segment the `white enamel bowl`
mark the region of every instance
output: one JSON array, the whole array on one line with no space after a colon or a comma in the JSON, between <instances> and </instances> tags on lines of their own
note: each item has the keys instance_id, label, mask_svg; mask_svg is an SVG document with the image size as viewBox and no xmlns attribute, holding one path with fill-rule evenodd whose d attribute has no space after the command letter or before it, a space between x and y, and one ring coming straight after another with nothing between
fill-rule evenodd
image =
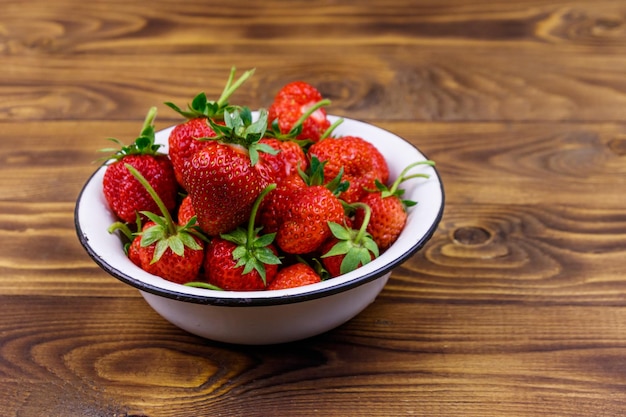
<instances>
[{"instance_id":1,"label":"white enamel bowl","mask_svg":"<svg viewBox=\"0 0 626 417\"><path fill-rule=\"evenodd\" d=\"M164 318L173 324L195 335L221 342L256 345L281 343L299 340L326 332L350 320L372 303L385 285L393 269L417 252L433 235L442 216L444 204L443 186L435 167L422 166L413 172L429 173L430 179L415 178L403 183L405 198L417 201L417 205L410 208L406 226L398 240L377 259L353 272L316 284L287 290L245 292L216 291L179 285L145 272L127 259L118 236L107 233L107 228L115 220L102 194L102 180L105 167L100 167L87 181L78 198L75 210L75 225L79 240L91 258L104 270L121 281L138 289L149 305ZM335 131L335 135L348 135L359 136L373 143L388 160L391 178L396 178L402 169L411 163L427 159L420 151L407 141L385 130L356 120L346 119ZM167 146L168 129L157 132L157 142Z\"/></svg>"}]
</instances>

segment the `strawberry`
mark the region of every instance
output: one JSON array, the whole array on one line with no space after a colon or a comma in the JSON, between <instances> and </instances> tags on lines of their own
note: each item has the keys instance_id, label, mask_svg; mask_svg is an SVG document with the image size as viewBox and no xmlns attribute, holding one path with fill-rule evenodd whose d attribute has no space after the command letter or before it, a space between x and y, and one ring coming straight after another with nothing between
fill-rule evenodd
<instances>
[{"instance_id":1,"label":"strawberry","mask_svg":"<svg viewBox=\"0 0 626 417\"><path fill-rule=\"evenodd\" d=\"M199 150L205 147L208 143L197 139L216 135L205 117L196 117L189 120L174 127L168 138L168 144L169 148L168 152L173 165L174 173L179 184L184 188L183 178L184 164Z\"/></svg>"},{"instance_id":2,"label":"strawberry","mask_svg":"<svg viewBox=\"0 0 626 417\"><path fill-rule=\"evenodd\" d=\"M178 208L177 219L178 224L184 224L188 223L191 218L195 216L195 212L192 203L191 198L188 194L182 199Z\"/></svg>"},{"instance_id":3,"label":"strawberry","mask_svg":"<svg viewBox=\"0 0 626 417\"><path fill-rule=\"evenodd\" d=\"M299 169L305 171L308 166L308 160L301 146L293 140L281 140L274 138L264 137L258 143L269 145L278 152L274 154L264 153L261 158L264 164L270 168L273 173L275 183L279 183L285 178L297 173Z\"/></svg>"},{"instance_id":4,"label":"strawberry","mask_svg":"<svg viewBox=\"0 0 626 417\"><path fill-rule=\"evenodd\" d=\"M150 220L143 226L141 231L131 244L129 250L129 256L132 262L138 263L141 268L150 273L170 281L182 284L196 280L200 270L204 256L204 246L203 237L195 229L195 218L191 219L188 223L182 226L175 224L169 212L163 208L163 203L156 192L142 174L129 164L124 165L131 174L146 190L165 214L160 216L150 212L142 212Z\"/></svg>"},{"instance_id":5,"label":"strawberry","mask_svg":"<svg viewBox=\"0 0 626 417\"><path fill-rule=\"evenodd\" d=\"M183 252L177 253L173 248L177 243L167 247L164 252L160 253L160 247L158 243L150 243L151 239L155 239L152 235L160 235L165 236L165 227L149 220L145 225L140 235L136 237L130 247L137 246L137 253L139 256L139 266L147 272L173 282L183 284L196 280L203 262L204 254L202 241L196 236L188 235L191 240L186 241L184 245ZM178 237L182 243L181 232L185 227L178 229Z\"/></svg>"},{"instance_id":6,"label":"strawberry","mask_svg":"<svg viewBox=\"0 0 626 417\"><path fill-rule=\"evenodd\" d=\"M103 190L105 198L112 211L119 219L129 223L134 221L138 212L147 211L159 213L159 208L146 190L130 173L125 167L126 163L138 169L156 191L168 211L175 210L178 186L171 163L167 155L158 152L160 145L155 144L155 135L153 121L156 115L156 108L152 107L147 115L140 135L131 145L123 146L119 140L111 138L109 139L122 147L110 157L113 161L106 168L103 180ZM102 151L110 151L113 149L105 149Z\"/></svg>"},{"instance_id":7,"label":"strawberry","mask_svg":"<svg viewBox=\"0 0 626 417\"><path fill-rule=\"evenodd\" d=\"M283 213L282 220L277 232L276 241L278 246L285 252L292 254L306 254L314 251L332 234L327 222L340 222L344 217L344 208L339 198L323 185L313 185L297 189L289 197L290 203L287 212Z\"/></svg>"},{"instance_id":8,"label":"strawberry","mask_svg":"<svg viewBox=\"0 0 626 417\"><path fill-rule=\"evenodd\" d=\"M275 290L293 288L316 283L321 282L321 278L315 271L315 270L306 264L302 263L296 263L280 269L272 282L267 287L268 290Z\"/></svg>"},{"instance_id":9,"label":"strawberry","mask_svg":"<svg viewBox=\"0 0 626 417\"><path fill-rule=\"evenodd\" d=\"M221 237L215 237L211 241L207 249L204 261L205 275L208 283L224 290L235 291L252 291L265 290L268 283L272 282L277 272L278 268L277 264L264 264L264 273L262 274L256 269L246 270L246 265L233 258L233 254L242 246ZM273 245L265 248L276 257L277 252Z\"/></svg>"},{"instance_id":10,"label":"strawberry","mask_svg":"<svg viewBox=\"0 0 626 417\"><path fill-rule=\"evenodd\" d=\"M262 199L276 186L272 184L264 189L255 201L249 218L247 230L239 227L227 234L222 234L218 237L213 238L207 249L204 261L205 276L208 283L225 290L245 291L256 290L264 290L276 275L280 261L277 255L277 250L272 244L275 234L258 235L259 230L254 226L256 214Z\"/></svg>"},{"instance_id":11,"label":"strawberry","mask_svg":"<svg viewBox=\"0 0 626 417\"><path fill-rule=\"evenodd\" d=\"M374 189L376 180L382 183L386 183L389 177L389 171L387 163L384 157L374 145L359 137L353 136L345 136L338 138L328 137L312 145L309 149L309 156L315 156L321 161L325 161L324 172L325 178L330 179L334 178L343 170L343 179L350 184L348 190L342 193L341 198L349 203L357 202L365 193L367 189Z\"/></svg>"},{"instance_id":12,"label":"strawberry","mask_svg":"<svg viewBox=\"0 0 626 417\"><path fill-rule=\"evenodd\" d=\"M228 145L224 145L217 143L210 143L207 147L197 152L191 160L186 163L184 180L188 186L189 195L201 229L210 236L216 236L231 230L246 220L249 216L253 202L269 181L261 175L257 169L250 164L249 156L245 150Z\"/></svg>"},{"instance_id":13,"label":"strawberry","mask_svg":"<svg viewBox=\"0 0 626 417\"><path fill-rule=\"evenodd\" d=\"M127 255L130 260L137 266L141 267L141 256L140 252L141 244L141 237L135 237L131 242L127 250Z\"/></svg>"},{"instance_id":14,"label":"strawberry","mask_svg":"<svg viewBox=\"0 0 626 417\"><path fill-rule=\"evenodd\" d=\"M201 229L211 237L230 231L250 217L251 210L255 200L264 188L274 180L271 169L259 161L259 152L276 152L270 146L258 143L266 128L266 113L262 113L258 121L252 124L251 113L248 109L238 109L225 113L225 126L212 125L219 135L195 154L185 165L183 180L186 185Z\"/></svg>"},{"instance_id":15,"label":"strawberry","mask_svg":"<svg viewBox=\"0 0 626 417\"><path fill-rule=\"evenodd\" d=\"M320 92L314 86L302 81L295 81L285 85L279 90L269 108L269 115L268 119L271 124L276 126L273 130L279 131L284 134L291 132L295 127L298 131L296 137L298 139L307 139L313 142L317 142L324 133L331 125L324 108L319 105L320 101L324 105L330 104L330 101L324 100ZM313 106L318 106L312 112L310 111Z\"/></svg>"},{"instance_id":16,"label":"strawberry","mask_svg":"<svg viewBox=\"0 0 626 417\"><path fill-rule=\"evenodd\" d=\"M413 201L407 200L402 200L401 197L404 191L398 187L403 182L412 178L428 178L427 174L420 173L408 175L409 170L419 165L427 165L431 166L435 163L429 160L425 161L421 161L411 164L405 168L394 182L390 188L387 187L380 182L376 182L376 187L378 191L368 193L360 200L371 209L371 216L368 221L366 231L370 233L381 251L385 250L395 242L405 226L407 218L406 208L417 204ZM355 227L360 227L365 223L367 215L366 211L361 208L357 208L354 221Z\"/></svg>"},{"instance_id":17,"label":"strawberry","mask_svg":"<svg viewBox=\"0 0 626 417\"><path fill-rule=\"evenodd\" d=\"M323 165L315 157L311 162L307 172L301 171L284 179L270 195L264 203L259 217L259 221L266 231L277 233L276 242L281 250L289 254L303 254L314 251L331 233L327 226L328 221L341 221L344 216L343 205L335 193L340 193L348 184L341 182L341 175L326 185L320 185L324 182L323 171Z\"/></svg>"},{"instance_id":18,"label":"strawberry","mask_svg":"<svg viewBox=\"0 0 626 417\"><path fill-rule=\"evenodd\" d=\"M266 233L276 233L281 223L282 223L283 215L289 212L290 208L290 200L292 195L297 189L307 187L305 182L299 173L294 173L280 181L275 189L266 197L262 203L259 214L259 223L264 229Z\"/></svg>"},{"instance_id":19,"label":"strawberry","mask_svg":"<svg viewBox=\"0 0 626 417\"><path fill-rule=\"evenodd\" d=\"M204 93L199 94L187 105L187 109L183 110L171 102L166 102L165 104L186 118L186 121L175 126L168 137L169 155L172 161L177 180L184 189L183 178L184 163L192 157L194 153L205 146L207 143L198 139L212 137L216 134L209 123L209 118L218 124L223 118L223 114L228 105L229 98L254 72L254 70L247 71L233 84L235 68L232 68L227 82L220 96L217 101L209 101Z\"/></svg>"},{"instance_id":20,"label":"strawberry","mask_svg":"<svg viewBox=\"0 0 626 417\"><path fill-rule=\"evenodd\" d=\"M362 209L365 214L362 224L358 230L354 230L350 226L333 223L329 224L333 237L326 241L320 249L322 262L327 271L332 278L352 271L368 263L372 260L379 256L379 250L371 235L366 232L366 228L370 217L370 208L366 205L362 203L354 203L352 207L357 207Z\"/></svg>"}]
</instances>

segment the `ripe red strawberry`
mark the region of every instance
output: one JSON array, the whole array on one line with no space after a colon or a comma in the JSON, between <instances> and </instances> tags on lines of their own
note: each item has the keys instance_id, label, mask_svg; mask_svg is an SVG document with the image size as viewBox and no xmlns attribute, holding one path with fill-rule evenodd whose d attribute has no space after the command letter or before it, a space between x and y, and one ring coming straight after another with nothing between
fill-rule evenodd
<instances>
[{"instance_id":1,"label":"ripe red strawberry","mask_svg":"<svg viewBox=\"0 0 626 417\"><path fill-rule=\"evenodd\" d=\"M263 201L259 212L258 221L259 225L262 226L265 233L274 233L278 231L279 226L283 220L283 215L290 210L290 200L295 190L306 186L305 182L299 173L294 173L283 179L277 186Z\"/></svg>"},{"instance_id":2,"label":"ripe red strawberry","mask_svg":"<svg viewBox=\"0 0 626 417\"><path fill-rule=\"evenodd\" d=\"M293 140L281 140L274 138L263 138L258 142L272 147L278 152L275 154L264 153L261 158L265 166L269 167L273 173L275 183L280 183L283 179L288 177L293 174L298 174L298 169L305 171L308 166L308 160L301 146Z\"/></svg>"},{"instance_id":3,"label":"ripe red strawberry","mask_svg":"<svg viewBox=\"0 0 626 417\"><path fill-rule=\"evenodd\" d=\"M279 90L268 110L269 114L268 121L272 124L276 123L277 130L284 134L288 134L294 127L298 128L299 121L301 121L301 129L295 138L299 139L306 139L317 142L323 134L331 125L327 117L326 112L322 106L316 109L309 115L307 115L312 107L324 100L321 94L314 86L302 81L296 81L287 84ZM299 119L306 114L306 118L302 121ZM331 103L327 99L323 105Z\"/></svg>"},{"instance_id":4,"label":"ripe red strawberry","mask_svg":"<svg viewBox=\"0 0 626 417\"><path fill-rule=\"evenodd\" d=\"M367 193L360 201L371 208L371 216L367 225L367 232L370 233L381 251L385 250L395 242L404 228L407 218L406 208L416 204L416 202L408 200L402 200L401 197L404 191L398 187L403 182L412 178L428 178L427 174L420 173L408 175L409 170L418 165L434 165L433 161L419 161L408 166L404 169L389 189L378 181L376 184L378 191ZM361 227L366 219L366 211L361 208L357 208L354 221L355 227Z\"/></svg>"},{"instance_id":5,"label":"ripe red strawberry","mask_svg":"<svg viewBox=\"0 0 626 417\"><path fill-rule=\"evenodd\" d=\"M321 277L317 274L313 268L303 263L296 263L280 269L272 282L268 285L267 290L273 290L293 288L316 283L321 282Z\"/></svg>"},{"instance_id":6,"label":"ripe red strawberry","mask_svg":"<svg viewBox=\"0 0 626 417\"><path fill-rule=\"evenodd\" d=\"M333 223L328 224L333 234L333 236L323 244L320 250L322 254L321 259L326 270L332 278L352 271L368 263L372 260L379 256L379 250L371 235L366 232L367 223L369 220L370 209L367 205L360 203L355 203L353 207L360 207L365 213L363 222L358 230L354 230L350 226Z\"/></svg>"},{"instance_id":7,"label":"ripe red strawberry","mask_svg":"<svg viewBox=\"0 0 626 417\"><path fill-rule=\"evenodd\" d=\"M328 221L338 222L345 217L343 206L337 196L345 187L346 183L342 182L339 176L324 186L323 165L314 157L310 162L307 172L301 171L284 179L268 197L264 203L259 218L259 223L268 231L277 233L277 245L285 252L291 254L303 254L314 251L331 233L327 225Z\"/></svg>"},{"instance_id":8,"label":"ripe red strawberry","mask_svg":"<svg viewBox=\"0 0 626 417\"><path fill-rule=\"evenodd\" d=\"M214 142L197 153L186 165L184 176L196 215L201 229L210 236L215 236L229 231L248 219L254 201L260 193L269 183L268 179L255 167L251 165L249 155L245 150L232 146Z\"/></svg>"},{"instance_id":9,"label":"ripe red strawberry","mask_svg":"<svg viewBox=\"0 0 626 417\"><path fill-rule=\"evenodd\" d=\"M173 282L183 284L197 279L204 256L204 243L201 235L194 229L195 217L183 226L175 224L170 214L164 209L163 204L156 192L138 170L127 164L125 166L131 174L146 190L165 214L160 216L150 212L142 212L150 220L142 227L142 231L132 242L129 249L129 258L147 272Z\"/></svg>"},{"instance_id":10,"label":"ripe red strawberry","mask_svg":"<svg viewBox=\"0 0 626 417\"><path fill-rule=\"evenodd\" d=\"M130 260L137 266L141 267L141 257L140 252L141 242L141 238L142 237L138 236L133 239L128 247L127 251L127 255Z\"/></svg>"},{"instance_id":11,"label":"ripe red strawberry","mask_svg":"<svg viewBox=\"0 0 626 417\"><path fill-rule=\"evenodd\" d=\"M165 208L169 211L175 210L178 186L171 163L167 156L158 152L160 145L154 144L155 136L153 122L156 115L156 108L151 108L147 115L140 135L131 145L123 146L111 157L114 161L107 166L103 180L103 190L105 198L111 209L120 220L130 223L134 222L139 211L149 211L161 214L157 205L146 190L131 174L125 167L125 164L129 164L137 169L145 177L164 203ZM117 139L110 139L116 143L122 145ZM103 151L111 151L110 148Z\"/></svg>"},{"instance_id":12,"label":"ripe red strawberry","mask_svg":"<svg viewBox=\"0 0 626 417\"><path fill-rule=\"evenodd\" d=\"M209 124L207 119L203 117L196 117L189 120L174 127L169 136L168 141L169 149L168 151L178 183L184 188L183 179L184 164L199 150L206 146L208 142L197 139L214 136L215 133Z\"/></svg>"},{"instance_id":13,"label":"ripe red strawberry","mask_svg":"<svg viewBox=\"0 0 626 417\"><path fill-rule=\"evenodd\" d=\"M223 114L228 105L228 101L231 95L253 74L254 70L245 72L237 81L233 83L236 68L232 68L227 82L220 96L217 101L209 101L204 93L198 94L188 106L187 110L183 110L171 102L164 103L186 118L185 122L178 124L171 132L168 139L169 155L172 161L177 180L184 189L183 178L184 163L192 157L194 153L205 146L206 142L200 139L212 137L216 135L210 124L209 119L216 123L223 123Z\"/></svg>"},{"instance_id":14,"label":"ripe red strawberry","mask_svg":"<svg viewBox=\"0 0 626 417\"><path fill-rule=\"evenodd\" d=\"M237 244L220 237L214 237L207 248L204 263L204 269L207 282L224 290L235 291L246 291L265 290L268 283L271 283L277 272L278 268L278 264L265 264L265 278L256 268L245 272L245 264L240 264L237 260L233 258L233 254L239 246ZM266 248L276 255L277 253L273 246Z\"/></svg>"},{"instance_id":15,"label":"ripe red strawberry","mask_svg":"<svg viewBox=\"0 0 626 417\"><path fill-rule=\"evenodd\" d=\"M316 251L323 242L332 235L328 222L341 222L344 217L344 209L340 200L327 187L320 185L312 185L295 190L289 198L290 202L288 211L283 214L281 223L278 229L276 239L277 244L284 252L292 254L304 254Z\"/></svg>"},{"instance_id":16,"label":"ripe red strawberry","mask_svg":"<svg viewBox=\"0 0 626 417\"><path fill-rule=\"evenodd\" d=\"M218 138L209 142L205 147L197 152L185 165L183 180L187 187L199 225L206 234L213 236L230 231L249 218L254 201L268 184L272 183L273 175L270 169L259 161L259 151L275 151L271 147L257 143L266 128L266 114L262 114L258 122L252 123L250 111L246 110L236 110L225 114L226 126L213 126L218 132Z\"/></svg>"},{"instance_id":17,"label":"ripe red strawberry","mask_svg":"<svg viewBox=\"0 0 626 417\"><path fill-rule=\"evenodd\" d=\"M178 208L177 219L178 224L185 224L189 222L195 215L195 211L194 211L190 195L186 195L182 200Z\"/></svg>"},{"instance_id":18,"label":"ripe red strawberry","mask_svg":"<svg viewBox=\"0 0 626 417\"><path fill-rule=\"evenodd\" d=\"M341 194L341 198L348 203L356 202L365 194L367 189L375 189L375 180L385 184L389 177L389 171L387 163L384 157L374 145L359 137L351 136L345 136L338 138L328 137L311 146L309 150L309 156L314 156L325 163L324 170L324 175L327 180L333 180L343 169L343 179L349 183L349 188Z\"/></svg>"},{"instance_id":19,"label":"ripe red strawberry","mask_svg":"<svg viewBox=\"0 0 626 417\"><path fill-rule=\"evenodd\" d=\"M247 231L240 227L227 234L222 234L218 237L214 237L207 249L204 262L204 268L207 282L222 289L239 291L262 290L273 280L277 272L280 261L277 255L277 251L272 244L275 234L258 235L259 230L254 227L256 214L261 201L276 185L272 184L263 190L254 203L248 223Z\"/></svg>"},{"instance_id":20,"label":"ripe red strawberry","mask_svg":"<svg viewBox=\"0 0 626 417\"><path fill-rule=\"evenodd\" d=\"M403 202L395 196L391 196L383 197L381 192L376 192L372 193L368 193L361 201L372 209L372 217L367 228L368 232L372 235L374 240L382 251L386 250L391 244L395 242L406 224L407 214ZM355 224L361 225L364 215L362 210L357 210L355 217Z\"/></svg>"},{"instance_id":21,"label":"ripe red strawberry","mask_svg":"<svg viewBox=\"0 0 626 417\"><path fill-rule=\"evenodd\" d=\"M182 253L175 253L171 246L167 247L163 253L159 254L159 243L148 243L145 237L150 237L154 234L158 234L163 233L163 227L154 222L150 221L145 224L141 235L137 236L131 245L131 248L137 244L137 253L139 256L139 266L147 272L173 282L183 284L197 280L204 256L204 244L197 236L187 235L196 243L189 245L190 241L183 245L184 248Z\"/></svg>"}]
</instances>

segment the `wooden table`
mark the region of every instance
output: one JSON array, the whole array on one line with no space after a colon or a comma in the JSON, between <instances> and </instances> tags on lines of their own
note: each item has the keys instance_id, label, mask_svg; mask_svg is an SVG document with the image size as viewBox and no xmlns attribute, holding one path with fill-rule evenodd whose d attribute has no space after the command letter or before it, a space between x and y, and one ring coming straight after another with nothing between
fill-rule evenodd
<instances>
[{"instance_id":1,"label":"wooden table","mask_svg":"<svg viewBox=\"0 0 626 417\"><path fill-rule=\"evenodd\" d=\"M596 416L622 416L626 411L626 6L623 1L532 0L476 2L462 0L318 2L291 2L155 1L1 0L0 15L0 415L6 417L55 416ZM254 77L232 99L255 108L267 106L279 86L298 78L316 85L332 102L329 112L371 122L407 138L438 163L448 201L439 230L425 248L395 271L377 301L352 321L321 336L287 345L259 347L230 346L195 337L163 321L136 292L100 270L80 246L73 225L74 202L108 137L134 139L149 106L159 106L158 129L181 121L163 102L187 103L200 90L216 98L232 65L242 69L257 68Z\"/></svg>"}]
</instances>

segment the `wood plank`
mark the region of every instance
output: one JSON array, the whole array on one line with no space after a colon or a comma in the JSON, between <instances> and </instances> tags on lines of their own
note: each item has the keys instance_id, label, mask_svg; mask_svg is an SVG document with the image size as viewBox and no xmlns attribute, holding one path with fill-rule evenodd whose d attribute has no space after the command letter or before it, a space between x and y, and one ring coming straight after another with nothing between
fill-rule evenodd
<instances>
[{"instance_id":1,"label":"wood plank","mask_svg":"<svg viewBox=\"0 0 626 417\"><path fill-rule=\"evenodd\" d=\"M609 55L590 55L581 62L578 54L565 54L558 51L511 53L511 48L475 48L472 55L462 55L463 47L448 49L368 47L355 50L348 57L339 50L332 52L321 46L290 52L289 65L275 62L265 54L229 54L227 59L207 59L207 55L183 55L174 64L157 55L143 56L139 63L129 60L113 64L109 58L97 56L18 58L4 59L6 85L0 85L0 92L6 99L0 107L0 120L67 119L138 119L153 105L161 106L165 115L175 119L176 114L161 104L168 100L184 106L198 93L204 91L215 100L220 94L230 67L234 65L243 70L253 67L257 69L253 80L240 89L232 101L256 108L269 106L274 95L282 85L295 79L303 79L318 87L332 102L331 111L345 116L357 118L379 117L391 120L453 121L465 120L478 121L524 120L553 121L602 121L619 120L626 101L623 69L626 65L624 53ZM28 85L21 85L25 73L30 80ZM348 69L359 61L359 72Z\"/></svg>"},{"instance_id":2,"label":"wood plank","mask_svg":"<svg viewBox=\"0 0 626 417\"><path fill-rule=\"evenodd\" d=\"M0 106L0 120L123 118L140 118L148 107L168 100L183 104L204 89L213 97L218 97L230 67L257 68L256 78L235 97L254 107L267 106L278 88L295 77L307 79L333 100L335 112L359 118L378 116L391 120L581 120L594 121L619 120L626 102L624 73L625 36L620 23L624 11L621 2L609 1L577 4L530 2L469 5L454 1L446 5L424 4L421 8L405 2L370 2L365 4L312 8L301 2L284 9L279 2L245 12L221 5L217 14L193 14L207 5L199 2L182 12L165 2L156 2L148 9L131 7L103 9L100 4L84 5L78 11L63 12L71 3L40 4L25 21L22 3L9 1L5 14L4 69L0 92L5 99ZM279 48L290 60L276 60L272 52ZM64 13L65 20L58 21L57 13ZM175 61L166 57L176 52Z\"/></svg>"},{"instance_id":3,"label":"wood plank","mask_svg":"<svg viewBox=\"0 0 626 417\"><path fill-rule=\"evenodd\" d=\"M384 296L353 321L325 335L296 343L267 347L239 347L210 342L191 336L162 321L142 300L127 299L32 297L3 297L3 343L0 352L0 385L6 394L16 385L25 391L9 398L15 411L50 409L52 417L70 409L98 414L162 416L182 414L187 412L235 415L304 415L314 409L320 414L377 415L436 415L484 415L487 406L491 415L531 416L536 415L617 415L626 405L626 381L621 372L623 341L618 329L626 326L625 306L612 308L610 317L604 307L541 306L505 303L486 305L416 302Z\"/></svg>"}]
</instances>

